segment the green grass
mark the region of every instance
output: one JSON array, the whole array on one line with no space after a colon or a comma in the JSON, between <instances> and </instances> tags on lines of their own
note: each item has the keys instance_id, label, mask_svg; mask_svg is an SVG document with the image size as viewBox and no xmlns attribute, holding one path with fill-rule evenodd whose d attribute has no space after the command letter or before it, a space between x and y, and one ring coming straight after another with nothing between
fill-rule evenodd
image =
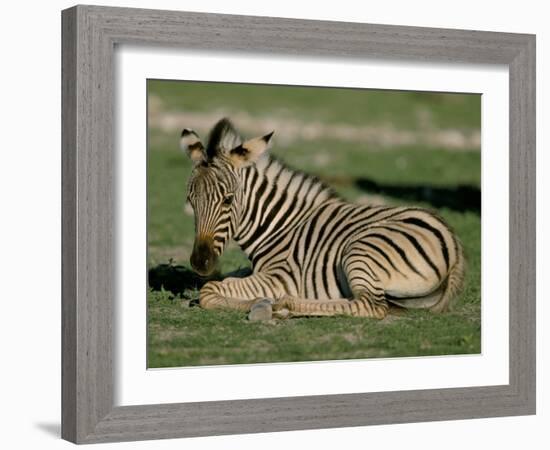
<instances>
[{"instance_id":1,"label":"green grass","mask_svg":"<svg viewBox=\"0 0 550 450\"><path fill-rule=\"evenodd\" d=\"M293 361L479 353L481 348L481 254L481 220L477 211L460 211L443 206L436 209L455 230L464 246L468 262L465 289L450 313L437 315L424 311L406 311L380 321L349 317L305 318L259 323L248 322L244 314L230 311L206 311L192 305L199 294L195 284L182 278L179 290L153 289L148 290L148 367L160 367ZM422 192L437 189L449 189L449 197L463 195L454 191L459 185L480 188L480 151L452 151L436 148L399 147L391 149L334 141L293 142L283 149L278 149L276 139L273 152L292 166L315 174L324 179L345 197L354 201L383 201L390 204L415 204L435 209L429 198L413 198L405 195L377 194L364 190L358 181L364 179L386 187L403 188L405 192ZM151 270L162 264L180 265L187 269L194 236L193 218L183 213L186 185L191 168L187 159L177 148L178 134L150 128L147 176L148 180L148 265ZM207 111L220 105L227 105L251 113L277 114L285 108L300 112L301 116L354 124L362 113L350 111L345 106L360 104L348 90L314 96L315 90L283 88L284 92L269 88L254 87L252 95L244 86L197 83L149 82L150 92L162 98L167 110L189 105L187 112ZM369 91L368 99L369 109L368 118L375 120L393 119L396 126L414 129L419 125L409 112L428 107L438 126L479 128L479 97ZM233 245L223 255L220 262L221 274L249 266L246 256ZM320 107L321 102L332 105L330 112Z\"/></svg>"},{"instance_id":2,"label":"green grass","mask_svg":"<svg viewBox=\"0 0 550 450\"><path fill-rule=\"evenodd\" d=\"M323 89L308 87L232 84L208 82L186 82L158 80L148 80L149 92L160 98L167 109L198 112L246 112L255 117L299 117L303 120L319 120L330 123L365 124L388 122L397 127L416 128L420 120L428 115L436 128L479 128L481 118L480 95L475 94L426 93L402 91L339 88Z\"/></svg>"},{"instance_id":3,"label":"green grass","mask_svg":"<svg viewBox=\"0 0 550 450\"><path fill-rule=\"evenodd\" d=\"M196 307L190 307L187 301L176 299L160 292L150 296L149 303L149 367L161 367L292 361L355 359L360 358L479 353L479 321L474 318L476 313L473 304L465 305L453 312L435 317L431 314L419 311L411 311L402 316L391 316L381 321L351 317L299 318L284 321L266 322L248 322L242 313L230 311L206 311Z\"/></svg>"}]
</instances>

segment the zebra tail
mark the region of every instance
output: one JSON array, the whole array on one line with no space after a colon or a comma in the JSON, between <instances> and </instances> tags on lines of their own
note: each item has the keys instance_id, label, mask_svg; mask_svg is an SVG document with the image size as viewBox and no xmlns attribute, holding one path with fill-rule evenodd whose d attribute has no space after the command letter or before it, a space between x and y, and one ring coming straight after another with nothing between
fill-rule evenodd
<instances>
[{"instance_id":1,"label":"zebra tail","mask_svg":"<svg viewBox=\"0 0 550 450\"><path fill-rule=\"evenodd\" d=\"M446 285L439 301L429 308L431 312L440 313L449 310L453 302L458 296L462 290L464 283L464 279L466 267L466 264L462 246L458 240L456 241L458 258L454 265L449 272L446 282Z\"/></svg>"}]
</instances>

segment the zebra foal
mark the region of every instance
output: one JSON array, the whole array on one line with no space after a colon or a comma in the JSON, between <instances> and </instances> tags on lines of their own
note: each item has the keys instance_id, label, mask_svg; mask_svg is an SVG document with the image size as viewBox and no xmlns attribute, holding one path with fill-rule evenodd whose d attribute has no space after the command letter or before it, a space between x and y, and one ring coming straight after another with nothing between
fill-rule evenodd
<instances>
[{"instance_id":1,"label":"zebra foal","mask_svg":"<svg viewBox=\"0 0 550 450\"><path fill-rule=\"evenodd\" d=\"M366 206L349 203L314 177L291 169L267 153L272 134L248 140L242 139L228 119L222 119L212 128L206 148L194 131L186 129L182 131L180 145L194 164L187 188L187 199L194 212L196 236L190 261L194 270L203 277L211 274L228 241L234 238L252 262L253 274L246 278L230 278L206 283L200 291L199 304L205 309L228 308L246 311L259 307L272 309L274 316L327 316L343 314L381 319L386 317L390 302L406 308L427 308L436 312L444 311L461 290L464 274L464 257L460 242L441 218L426 210L415 207Z\"/></svg>"}]
</instances>

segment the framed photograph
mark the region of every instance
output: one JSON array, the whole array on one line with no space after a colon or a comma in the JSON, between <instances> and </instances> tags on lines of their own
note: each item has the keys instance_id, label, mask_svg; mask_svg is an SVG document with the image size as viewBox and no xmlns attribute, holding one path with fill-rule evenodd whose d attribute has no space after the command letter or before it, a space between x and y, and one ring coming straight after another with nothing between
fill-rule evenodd
<instances>
[{"instance_id":1,"label":"framed photograph","mask_svg":"<svg viewBox=\"0 0 550 450\"><path fill-rule=\"evenodd\" d=\"M63 199L62 436L69 441L87 443L247 433L531 414L535 414L535 37L531 35L88 6L76 6L62 12Z\"/></svg>"}]
</instances>

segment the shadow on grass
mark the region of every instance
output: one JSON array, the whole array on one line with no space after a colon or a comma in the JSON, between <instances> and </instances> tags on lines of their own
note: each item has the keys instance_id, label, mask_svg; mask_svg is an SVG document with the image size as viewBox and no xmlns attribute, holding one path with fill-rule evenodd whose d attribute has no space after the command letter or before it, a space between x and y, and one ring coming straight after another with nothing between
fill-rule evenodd
<instances>
[{"instance_id":1,"label":"shadow on grass","mask_svg":"<svg viewBox=\"0 0 550 450\"><path fill-rule=\"evenodd\" d=\"M201 277L187 267L180 265L175 265L168 263L158 265L149 269L148 274L148 283L150 288L154 290L159 291L163 289L171 292L175 295L181 295L187 290L199 290L207 282L213 280L221 280L227 277L244 277L251 274L251 269L239 269L230 273L223 275L218 271L208 277Z\"/></svg>"},{"instance_id":2,"label":"shadow on grass","mask_svg":"<svg viewBox=\"0 0 550 450\"><path fill-rule=\"evenodd\" d=\"M182 294L187 290L199 290L208 280L216 278L203 278L199 276L187 267L179 265L169 264L160 264L149 269L148 274L148 282L151 289L159 291L163 289L171 292L175 295Z\"/></svg>"},{"instance_id":3,"label":"shadow on grass","mask_svg":"<svg viewBox=\"0 0 550 450\"><path fill-rule=\"evenodd\" d=\"M448 208L456 211L463 212L469 211L479 214L481 213L481 192L479 188L467 185L460 185L453 187L441 187L426 185L399 185L379 183L370 179L364 178L359 178L355 180L355 185L359 188L369 192L403 199L413 202L426 202L437 208Z\"/></svg>"}]
</instances>

